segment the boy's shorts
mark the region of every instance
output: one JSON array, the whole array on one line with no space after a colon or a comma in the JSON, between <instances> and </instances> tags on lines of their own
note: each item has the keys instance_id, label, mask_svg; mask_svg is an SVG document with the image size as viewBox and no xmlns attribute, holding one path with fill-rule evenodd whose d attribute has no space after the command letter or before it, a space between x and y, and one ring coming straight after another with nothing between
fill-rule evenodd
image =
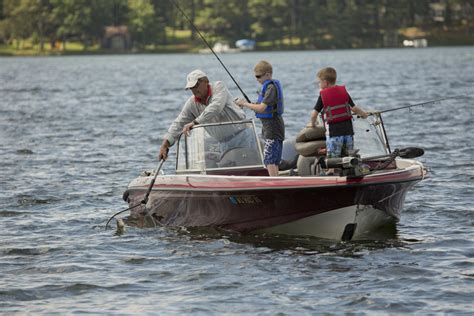
<instances>
[{"instance_id":1,"label":"boy's shorts","mask_svg":"<svg viewBox=\"0 0 474 316\"><path fill-rule=\"evenodd\" d=\"M354 147L353 135L342 135L344 136L326 137L327 158L333 158L342 157L342 153L347 153L348 151L352 151Z\"/></svg>"},{"instance_id":2,"label":"boy's shorts","mask_svg":"<svg viewBox=\"0 0 474 316\"><path fill-rule=\"evenodd\" d=\"M264 164L267 165L279 165L280 161L281 161L282 151L282 147L283 141L275 139L264 139Z\"/></svg>"}]
</instances>

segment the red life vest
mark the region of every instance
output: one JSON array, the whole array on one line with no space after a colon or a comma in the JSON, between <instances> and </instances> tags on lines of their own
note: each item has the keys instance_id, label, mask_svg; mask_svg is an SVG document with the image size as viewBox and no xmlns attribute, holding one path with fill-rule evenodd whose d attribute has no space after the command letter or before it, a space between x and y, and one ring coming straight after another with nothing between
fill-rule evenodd
<instances>
[{"instance_id":1,"label":"red life vest","mask_svg":"<svg viewBox=\"0 0 474 316\"><path fill-rule=\"evenodd\" d=\"M333 123L340 122L352 119L351 109L349 103L349 95L346 90L344 86L333 86L319 91L323 102L324 108L325 119L327 123Z\"/></svg>"}]
</instances>

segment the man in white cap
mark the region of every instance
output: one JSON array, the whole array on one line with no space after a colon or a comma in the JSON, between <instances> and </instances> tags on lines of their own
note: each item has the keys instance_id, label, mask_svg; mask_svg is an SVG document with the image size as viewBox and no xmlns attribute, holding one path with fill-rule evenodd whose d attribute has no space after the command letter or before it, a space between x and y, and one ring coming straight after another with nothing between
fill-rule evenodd
<instances>
[{"instance_id":1,"label":"man in white cap","mask_svg":"<svg viewBox=\"0 0 474 316\"><path fill-rule=\"evenodd\" d=\"M203 71L196 69L187 75L186 90L190 89L193 94L186 102L177 118L172 123L164 137L159 154L159 159L167 159L169 149L175 142L182 132L188 135L190 130L196 125L201 124L245 120L245 114L243 110L233 102L233 99L228 90L221 81L217 81L211 85L207 76Z\"/></svg>"}]
</instances>

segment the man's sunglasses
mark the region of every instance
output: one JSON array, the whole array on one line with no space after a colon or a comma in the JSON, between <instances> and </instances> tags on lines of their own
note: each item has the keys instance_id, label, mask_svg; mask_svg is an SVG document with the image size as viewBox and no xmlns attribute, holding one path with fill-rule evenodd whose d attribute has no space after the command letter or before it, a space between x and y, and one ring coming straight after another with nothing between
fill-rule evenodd
<instances>
[{"instance_id":1,"label":"man's sunglasses","mask_svg":"<svg viewBox=\"0 0 474 316\"><path fill-rule=\"evenodd\" d=\"M256 78L259 79L266 74L262 74L260 75L255 75Z\"/></svg>"},{"instance_id":2,"label":"man's sunglasses","mask_svg":"<svg viewBox=\"0 0 474 316\"><path fill-rule=\"evenodd\" d=\"M198 80L194 86L190 88L192 90L198 87L201 82L201 79L198 79Z\"/></svg>"}]
</instances>

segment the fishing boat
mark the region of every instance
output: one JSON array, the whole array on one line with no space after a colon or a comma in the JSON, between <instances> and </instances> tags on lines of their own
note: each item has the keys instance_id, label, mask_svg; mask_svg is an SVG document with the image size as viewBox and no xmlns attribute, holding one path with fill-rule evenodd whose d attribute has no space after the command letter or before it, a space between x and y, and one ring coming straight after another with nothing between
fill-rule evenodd
<instances>
[{"instance_id":1,"label":"fishing boat","mask_svg":"<svg viewBox=\"0 0 474 316\"><path fill-rule=\"evenodd\" d=\"M253 120L197 125L188 136L182 135L177 142L175 172L171 174L160 172L163 160L157 170L145 172L130 182L122 197L129 204L130 214L126 221L139 226L206 227L242 233L257 233L311 236L341 240L365 238L382 227L395 224L399 221L407 192L417 183L427 177L427 171L421 162L414 159L424 153L420 148L391 149L380 114L375 114L366 119L354 117L355 143L357 150L342 158L326 159L324 152L324 131L306 128L293 138L285 140L280 174L276 177L270 177L263 163L262 147ZM229 146L229 138L235 145L237 136L245 140L241 146ZM333 175L324 174L328 167L335 171Z\"/></svg>"}]
</instances>

